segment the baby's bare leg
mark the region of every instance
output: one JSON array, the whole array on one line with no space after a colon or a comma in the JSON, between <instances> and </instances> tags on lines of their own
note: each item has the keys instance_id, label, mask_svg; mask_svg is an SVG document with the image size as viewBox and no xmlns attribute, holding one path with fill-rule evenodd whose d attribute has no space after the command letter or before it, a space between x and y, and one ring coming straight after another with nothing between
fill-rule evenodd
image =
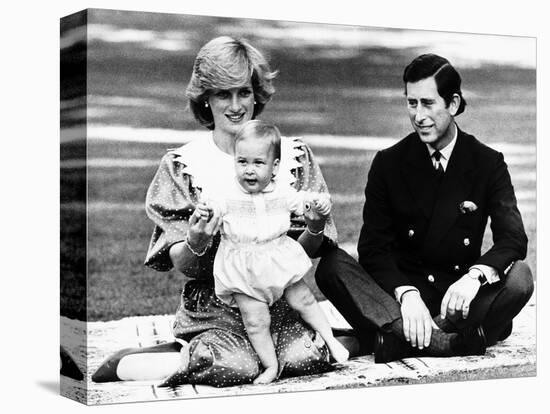
<instances>
[{"instance_id":1,"label":"baby's bare leg","mask_svg":"<svg viewBox=\"0 0 550 414\"><path fill-rule=\"evenodd\" d=\"M343 345L334 338L331 328L323 312L309 288L303 280L301 280L286 288L284 295L290 306L298 312L304 321L310 325L314 330L318 332L325 341L333 358L338 362L345 362L349 357L349 353Z\"/></svg>"},{"instance_id":2,"label":"baby's bare leg","mask_svg":"<svg viewBox=\"0 0 550 414\"><path fill-rule=\"evenodd\" d=\"M254 384L264 384L269 383L276 379L278 371L278 363L274 346L270 331L270 327L271 319L268 305L244 294L233 294L240 310L249 339L257 354L265 370L254 380Z\"/></svg>"}]
</instances>

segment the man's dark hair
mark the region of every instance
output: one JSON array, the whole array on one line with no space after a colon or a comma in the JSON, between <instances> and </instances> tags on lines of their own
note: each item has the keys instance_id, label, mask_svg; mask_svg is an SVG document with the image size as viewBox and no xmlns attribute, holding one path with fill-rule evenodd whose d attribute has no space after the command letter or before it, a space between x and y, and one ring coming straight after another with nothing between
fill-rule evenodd
<instances>
[{"instance_id":1,"label":"man's dark hair","mask_svg":"<svg viewBox=\"0 0 550 414\"><path fill-rule=\"evenodd\" d=\"M433 54L423 54L414 59L405 69L403 75L403 80L405 84L405 94L407 82L413 83L434 76L438 92L448 107L455 93L460 96L460 103L457 111L456 116L462 113L466 107L466 102L462 95L461 86L461 78L459 74L446 58Z\"/></svg>"}]
</instances>

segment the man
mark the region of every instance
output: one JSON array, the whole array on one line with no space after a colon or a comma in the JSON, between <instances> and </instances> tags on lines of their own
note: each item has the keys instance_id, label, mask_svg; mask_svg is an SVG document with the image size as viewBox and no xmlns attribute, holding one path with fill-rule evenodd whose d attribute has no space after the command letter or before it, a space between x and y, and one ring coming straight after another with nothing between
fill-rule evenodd
<instances>
[{"instance_id":1,"label":"man","mask_svg":"<svg viewBox=\"0 0 550 414\"><path fill-rule=\"evenodd\" d=\"M409 117L415 131L393 146L378 153L372 163L365 192L364 221L358 244L359 262L380 287L393 297L400 308L401 320L396 320L377 335L375 354L376 362L385 362L415 354L432 355L431 348L444 346L440 356L483 354L486 346L506 338L511 332L513 320L530 298L533 288L531 272L526 264L520 261L526 257L527 240L508 171L502 155L458 128L454 118L464 111L466 103L462 96L460 75L445 58L432 54L416 57L406 68L403 77ZM316 276L320 288L357 330L371 329L371 325L361 322L369 317L372 299L362 286L362 281L371 278L340 266L321 264ZM493 246L482 255L481 248L484 233L489 216L493 235ZM459 335L448 340L444 334ZM332 269L330 275L323 267Z\"/></svg>"}]
</instances>

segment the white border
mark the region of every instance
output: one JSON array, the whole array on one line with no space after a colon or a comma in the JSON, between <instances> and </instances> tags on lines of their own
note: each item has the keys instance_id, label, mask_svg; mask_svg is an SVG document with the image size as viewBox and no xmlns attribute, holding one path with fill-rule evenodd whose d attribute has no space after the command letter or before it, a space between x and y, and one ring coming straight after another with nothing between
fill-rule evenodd
<instances>
[{"instance_id":1,"label":"white border","mask_svg":"<svg viewBox=\"0 0 550 414\"><path fill-rule=\"evenodd\" d=\"M333 2L284 0L262 2L255 0L163 1L120 0L100 1L64 0L57 2L10 2L2 8L2 62L0 66L3 86L1 92L2 126L9 129L2 132L2 246L2 340L2 397L4 409L35 410L54 412L80 412L85 407L57 395L58 371L58 261L58 124L59 18L87 7L111 8L147 11L351 24L387 27L533 36L538 38L538 212L548 211L544 187L548 188L548 146L549 119L542 119L542 114L550 114L548 106L550 65L547 58L550 48L547 14L544 2L527 0L517 2L468 0L445 2L439 0L366 2L339 0ZM544 300L547 259L538 253L538 378L376 388L351 390L117 405L100 408L103 412L140 412L162 411L194 413L219 412L313 412L421 412L536 412L544 402L543 383L548 390L548 355L542 354L548 343L545 325L548 306ZM548 221L539 213L537 252L548 252L548 244L542 236L548 228Z\"/></svg>"}]
</instances>

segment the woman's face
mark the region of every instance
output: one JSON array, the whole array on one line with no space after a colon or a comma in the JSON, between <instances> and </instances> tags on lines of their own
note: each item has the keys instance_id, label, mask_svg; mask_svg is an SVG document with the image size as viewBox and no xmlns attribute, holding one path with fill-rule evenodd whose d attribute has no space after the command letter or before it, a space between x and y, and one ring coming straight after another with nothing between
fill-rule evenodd
<instances>
[{"instance_id":1,"label":"woman's face","mask_svg":"<svg viewBox=\"0 0 550 414\"><path fill-rule=\"evenodd\" d=\"M237 87L226 89L214 89L207 100L214 118L215 132L228 134L234 136L243 124L252 119L254 108L254 94L250 80L247 84Z\"/></svg>"}]
</instances>

